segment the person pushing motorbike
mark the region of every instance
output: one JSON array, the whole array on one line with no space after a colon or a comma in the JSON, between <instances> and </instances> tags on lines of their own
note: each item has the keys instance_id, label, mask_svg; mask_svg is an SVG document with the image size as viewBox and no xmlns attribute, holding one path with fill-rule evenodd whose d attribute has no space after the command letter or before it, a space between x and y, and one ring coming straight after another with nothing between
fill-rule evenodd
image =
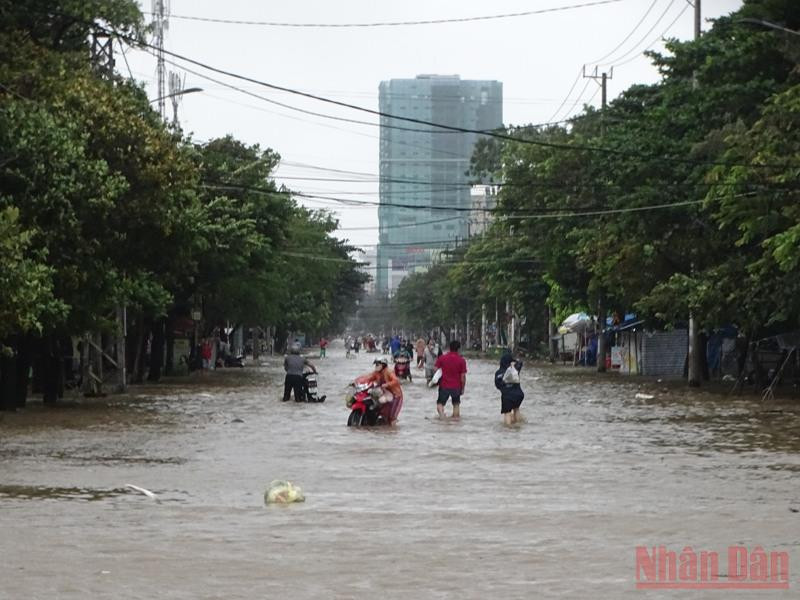
<instances>
[{"instance_id":1,"label":"person pushing motorbike","mask_svg":"<svg viewBox=\"0 0 800 600\"><path fill-rule=\"evenodd\" d=\"M299 343L293 343L290 348L290 352L284 359L284 367L286 374L284 384L284 394L282 400L284 402L288 401L290 397L290 392L294 394L295 401L300 402L307 400L307 392L303 375L306 365L315 375L317 372L316 367L306 358L301 355L301 348Z\"/></svg>"},{"instance_id":2,"label":"person pushing motorbike","mask_svg":"<svg viewBox=\"0 0 800 600\"><path fill-rule=\"evenodd\" d=\"M384 401L381 402L380 416L386 424L393 425L396 421L403 404L403 392L399 380L392 370L388 368L388 361L384 358L379 358L374 361L374 371L367 377L367 381L371 381L379 385L384 392Z\"/></svg>"}]
</instances>

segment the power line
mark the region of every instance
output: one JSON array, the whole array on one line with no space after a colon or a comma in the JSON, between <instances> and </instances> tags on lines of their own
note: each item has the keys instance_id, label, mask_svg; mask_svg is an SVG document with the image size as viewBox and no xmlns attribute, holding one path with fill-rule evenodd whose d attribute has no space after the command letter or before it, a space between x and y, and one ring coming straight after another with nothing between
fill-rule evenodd
<instances>
[{"instance_id":1,"label":"power line","mask_svg":"<svg viewBox=\"0 0 800 600\"><path fill-rule=\"evenodd\" d=\"M602 57L588 64L603 64L600 62L611 56L626 43L646 19L658 1L659 0L654 0L647 9L641 18L634 27L622 41L617 46Z\"/></svg>"},{"instance_id":2,"label":"power line","mask_svg":"<svg viewBox=\"0 0 800 600\"><path fill-rule=\"evenodd\" d=\"M599 59L588 64L596 64L607 58L619 49L635 32L641 25L654 7L658 0L654 0L640 20L622 41L611 51ZM561 102L556 110L548 120L553 121L559 114L561 110L568 101L571 94L582 77L582 71L580 69L567 94ZM579 101L585 91L586 87L584 89L578 97ZM573 105L573 110L578 101ZM570 114L571 110L566 114Z\"/></svg>"},{"instance_id":3,"label":"power line","mask_svg":"<svg viewBox=\"0 0 800 600\"><path fill-rule=\"evenodd\" d=\"M170 51L164 51L169 55L211 71L237 79L250 82L271 89L277 90L366 113L407 122L454 131L484 135L488 137L530 145L562 150L597 152L650 160L656 159L661 161L682 164L732 167L733 166L743 166L751 168L780 168L784 169L792 167L792 163L774 163L748 164L719 161L697 160L678 157L646 154L608 147L558 143L517 137L498 132L491 132L437 123L411 117L400 116L336 100L259 80L215 67ZM77 22L88 23L98 30L115 35L146 48L155 49L151 44L139 41L124 33L108 29L93 21L87 21L74 15L58 12L57 14L68 16Z\"/></svg>"},{"instance_id":4,"label":"power line","mask_svg":"<svg viewBox=\"0 0 800 600\"><path fill-rule=\"evenodd\" d=\"M681 164L719 166L744 166L762 168L790 168L793 163L771 164L764 163L755 165L720 161L697 160L671 156L651 155L614 148L598 146L587 146L580 144L565 144L517 137L496 131L492 132L438 123L412 117L401 116L372 109L259 80L215 67L170 51L164 52L176 58L226 76L256 84L270 89L282 91L326 103L386 118L458 132L476 134L512 142L561 150L599 152L621 156L650 160L654 159ZM111 32L128 40L133 41L130 37L123 33ZM103 31L109 31L95 22L95 27ZM148 43L138 42L143 46L153 48ZM293 110L308 112L292 106ZM278 101L266 100L273 103Z\"/></svg>"},{"instance_id":5,"label":"power line","mask_svg":"<svg viewBox=\"0 0 800 600\"><path fill-rule=\"evenodd\" d=\"M676 17L664 31L643 50L639 53L624 61L615 64L614 66L618 67L629 63L638 58L645 52L648 50L664 37L686 11L689 7L689 4L682 9Z\"/></svg>"},{"instance_id":6,"label":"power line","mask_svg":"<svg viewBox=\"0 0 800 600\"><path fill-rule=\"evenodd\" d=\"M674 4L675 0L670 0L668 5L658 18L639 41L621 56L617 57L615 61L603 63L600 63L600 66L612 64L616 64L623 59L629 56L631 52L636 52L637 57L641 53L636 51L640 44L648 39L652 32L665 17Z\"/></svg>"},{"instance_id":7,"label":"power line","mask_svg":"<svg viewBox=\"0 0 800 600\"><path fill-rule=\"evenodd\" d=\"M417 133L434 134L445 134L464 133L457 131L444 131L428 129L421 129L405 127L397 125L391 125L365 121L317 112L287 104L270 98L265 97L227 83L190 69L173 61L165 61L170 64L204 79L272 104L298 112L310 115L333 120L355 124L392 129ZM165 52L187 62L194 64L201 64L187 58L179 57L173 53ZM469 133L476 133L480 134L485 132L478 131ZM212 68L210 70L222 72ZM402 119L400 117L392 117Z\"/></svg>"},{"instance_id":8,"label":"power line","mask_svg":"<svg viewBox=\"0 0 800 600\"><path fill-rule=\"evenodd\" d=\"M389 226L374 226L352 227L345 227L337 228L337 231L371 231L383 229L388 230L393 230L403 228L409 228L432 224L436 224L464 218L461 216L454 216L445 218L413 223Z\"/></svg>"},{"instance_id":9,"label":"power line","mask_svg":"<svg viewBox=\"0 0 800 600\"><path fill-rule=\"evenodd\" d=\"M581 78L581 71L579 71L577 76L569 90L567 94L558 107L548 120L553 121L555 117L559 115L561 110L568 100L572 92Z\"/></svg>"},{"instance_id":10,"label":"power line","mask_svg":"<svg viewBox=\"0 0 800 600\"><path fill-rule=\"evenodd\" d=\"M194 21L238 25L302 28L354 28L387 27L460 23L511 18L529 16L603 5L619 2L620 0L598 0L593 2L529 11L469 17L423 20L384 22L340 23L299 23L264 21L226 19L185 15L171 15L171 18Z\"/></svg>"}]
</instances>

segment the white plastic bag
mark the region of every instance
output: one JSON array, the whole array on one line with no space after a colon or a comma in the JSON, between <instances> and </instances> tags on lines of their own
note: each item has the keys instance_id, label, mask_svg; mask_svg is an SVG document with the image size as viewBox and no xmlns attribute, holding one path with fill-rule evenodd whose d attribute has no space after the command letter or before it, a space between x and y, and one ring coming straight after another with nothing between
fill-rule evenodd
<instances>
[{"instance_id":1,"label":"white plastic bag","mask_svg":"<svg viewBox=\"0 0 800 600\"><path fill-rule=\"evenodd\" d=\"M439 382L442 376L442 369L440 368L435 371L435 372L430 382L428 383L429 387L432 387L436 386Z\"/></svg>"},{"instance_id":2,"label":"white plastic bag","mask_svg":"<svg viewBox=\"0 0 800 600\"><path fill-rule=\"evenodd\" d=\"M519 373L512 363L507 369L503 376L503 382L507 384L520 384L520 378Z\"/></svg>"},{"instance_id":3,"label":"white plastic bag","mask_svg":"<svg viewBox=\"0 0 800 600\"><path fill-rule=\"evenodd\" d=\"M270 504L285 504L297 502L304 502L305 498L301 488L288 481L278 480L274 480L270 484L268 489L265 494L265 503Z\"/></svg>"}]
</instances>

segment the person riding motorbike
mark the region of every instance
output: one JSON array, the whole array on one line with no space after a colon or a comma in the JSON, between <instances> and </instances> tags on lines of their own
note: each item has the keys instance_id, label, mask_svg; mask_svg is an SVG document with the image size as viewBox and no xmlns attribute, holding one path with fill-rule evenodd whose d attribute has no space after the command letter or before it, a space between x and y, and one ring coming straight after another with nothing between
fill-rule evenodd
<instances>
[{"instance_id":1,"label":"person riding motorbike","mask_svg":"<svg viewBox=\"0 0 800 600\"><path fill-rule=\"evenodd\" d=\"M384 397L387 401L382 403L379 416L382 417L384 422L392 426L396 421L403 404L403 394L401 385L397 377L392 370L388 368L388 361L384 358L379 358L374 361L374 371L367 377L367 381L372 381L379 385L384 392Z\"/></svg>"}]
</instances>

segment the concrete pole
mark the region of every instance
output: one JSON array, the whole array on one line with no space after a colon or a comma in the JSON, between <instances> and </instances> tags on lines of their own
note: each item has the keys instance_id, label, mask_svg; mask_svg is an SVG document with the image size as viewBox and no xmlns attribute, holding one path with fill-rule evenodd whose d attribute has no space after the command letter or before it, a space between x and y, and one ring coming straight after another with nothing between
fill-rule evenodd
<instances>
[{"instance_id":1,"label":"concrete pole","mask_svg":"<svg viewBox=\"0 0 800 600\"><path fill-rule=\"evenodd\" d=\"M89 348L89 343L90 337L88 333L83 335L82 344L81 357L82 369L81 376L83 394L90 394L92 390L92 381L90 376L91 368L89 362L90 355Z\"/></svg>"},{"instance_id":2,"label":"concrete pole","mask_svg":"<svg viewBox=\"0 0 800 600\"><path fill-rule=\"evenodd\" d=\"M700 352L699 335L698 321L692 311L689 315L688 350L688 385L692 387L699 387L701 383Z\"/></svg>"},{"instance_id":3,"label":"concrete pole","mask_svg":"<svg viewBox=\"0 0 800 600\"><path fill-rule=\"evenodd\" d=\"M606 312L604 303L602 297L598 303L598 339L597 352L596 369L598 373L602 373L606 372L606 363L605 359L606 355L606 345L604 332L606 323Z\"/></svg>"},{"instance_id":4,"label":"concrete pole","mask_svg":"<svg viewBox=\"0 0 800 600\"><path fill-rule=\"evenodd\" d=\"M507 343L509 348L513 350L513 320L511 317L511 304L509 299L506 302L505 312L508 319L507 326Z\"/></svg>"},{"instance_id":5,"label":"concrete pole","mask_svg":"<svg viewBox=\"0 0 800 600\"><path fill-rule=\"evenodd\" d=\"M501 342L500 333L499 314L499 310L498 301L496 298L495 309L495 346L499 347Z\"/></svg>"},{"instance_id":6,"label":"concrete pole","mask_svg":"<svg viewBox=\"0 0 800 600\"><path fill-rule=\"evenodd\" d=\"M96 346L92 348L92 353L94 357L94 362L95 374L99 381L97 381L97 393L102 395L103 368L102 335L101 333L95 333L95 342Z\"/></svg>"},{"instance_id":7,"label":"concrete pole","mask_svg":"<svg viewBox=\"0 0 800 600\"><path fill-rule=\"evenodd\" d=\"M117 391L121 392L125 392L127 388L126 355L126 307L120 305L117 309L117 328L116 351L118 382Z\"/></svg>"},{"instance_id":8,"label":"concrete pole","mask_svg":"<svg viewBox=\"0 0 800 600\"><path fill-rule=\"evenodd\" d=\"M694 39L696 40L700 38L701 32L701 0L694 0Z\"/></svg>"},{"instance_id":9,"label":"concrete pole","mask_svg":"<svg viewBox=\"0 0 800 600\"><path fill-rule=\"evenodd\" d=\"M485 353L487 349L486 338L487 315L486 314L486 305L487 304L483 303L481 309L481 350Z\"/></svg>"}]
</instances>

